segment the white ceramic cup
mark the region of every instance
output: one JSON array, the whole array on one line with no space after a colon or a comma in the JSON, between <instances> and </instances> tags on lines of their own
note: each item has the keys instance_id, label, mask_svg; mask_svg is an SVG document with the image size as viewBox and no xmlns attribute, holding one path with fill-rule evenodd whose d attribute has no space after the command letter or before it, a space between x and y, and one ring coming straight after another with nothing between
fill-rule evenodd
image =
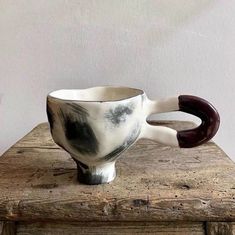
<instances>
[{"instance_id":1,"label":"white ceramic cup","mask_svg":"<svg viewBox=\"0 0 235 235\"><path fill-rule=\"evenodd\" d=\"M97 184L106 183L111 181L116 177L115 162L120 154L141 138L145 138L153 140L163 144L181 147L194 147L206 142L216 134L219 126L219 115L215 108L208 102L198 97L185 95L180 96L157 101L153 101L148 99L144 91L138 89L126 87L110 87L96 87L85 89L66 89L54 91L47 95L47 113L52 136L55 142L70 154L72 158L76 161L78 170L78 181L87 184ZM189 113L198 116L202 121L201 125L194 129L179 131L166 127L160 126L155 126L148 124L146 120L149 115L177 110Z\"/></svg>"}]
</instances>

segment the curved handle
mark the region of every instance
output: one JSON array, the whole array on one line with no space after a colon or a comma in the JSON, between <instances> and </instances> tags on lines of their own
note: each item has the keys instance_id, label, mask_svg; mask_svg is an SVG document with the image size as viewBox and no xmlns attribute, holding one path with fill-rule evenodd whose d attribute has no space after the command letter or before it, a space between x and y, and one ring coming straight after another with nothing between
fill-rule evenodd
<instances>
[{"instance_id":1,"label":"curved handle","mask_svg":"<svg viewBox=\"0 0 235 235\"><path fill-rule=\"evenodd\" d=\"M180 111L195 115L201 119L201 125L193 129L177 131L167 127L158 126L154 126L147 124L143 130L141 137L151 139L161 143L174 146L178 146L182 148L188 148L195 147L204 143L211 139L216 133L219 127L220 122L220 118L218 113L214 106L207 101L199 97L188 95L180 95L180 96L159 101L155 101L147 100L147 115L158 113L174 111Z\"/></svg>"}]
</instances>

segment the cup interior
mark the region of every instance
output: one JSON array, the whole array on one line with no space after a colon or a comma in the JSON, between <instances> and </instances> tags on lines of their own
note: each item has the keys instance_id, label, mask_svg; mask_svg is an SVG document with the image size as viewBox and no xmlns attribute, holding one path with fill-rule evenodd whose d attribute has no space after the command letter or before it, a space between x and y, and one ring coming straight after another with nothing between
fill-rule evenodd
<instances>
[{"instance_id":1,"label":"cup interior","mask_svg":"<svg viewBox=\"0 0 235 235\"><path fill-rule=\"evenodd\" d=\"M126 99L130 98L143 94L143 91L139 89L126 87L92 87L94 88L82 89L66 89L58 90L51 92L48 96L58 99L64 100L81 101L86 101L91 102L98 101L102 102L109 101L117 101Z\"/></svg>"}]
</instances>

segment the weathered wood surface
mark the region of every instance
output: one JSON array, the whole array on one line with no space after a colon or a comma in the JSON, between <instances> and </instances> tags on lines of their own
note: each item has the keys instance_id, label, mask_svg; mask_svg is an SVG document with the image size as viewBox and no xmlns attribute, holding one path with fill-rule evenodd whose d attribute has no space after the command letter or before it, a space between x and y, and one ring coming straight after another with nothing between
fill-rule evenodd
<instances>
[{"instance_id":1,"label":"weathered wood surface","mask_svg":"<svg viewBox=\"0 0 235 235\"><path fill-rule=\"evenodd\" d=\"M103 185L91 186L79 184L76 180L76 166L74 162L66 152L55 145L51 138L47 124L41 124L4 154L0 159L0 218L18 221L26 220L85 221L188 221L235 221L235 166L225 153L212 142L193 149L182 149L169 147L145 140L140 141L123 154L117 163L117 178L111 183ZM190 127L189 123L176 122L162 123L180 129Z\"/></svg>"},{"instance_id":2,"label":"weathered wood surface","mask_svg":"<svg viewBox=\"0 0 235 235\"><path fill-rule=\"evenodd\" d=\"M139 222L101 222L91 223L83 222L85 223L68 224L38 223L25 223L23 222L19 224L17 232L18 235L77 235L75 234L84 235L128 235L130 234L153 235L204 235L205 233L203 223L177 223L167 222L163 223Z\"/></svg>"},{"instance_id":3,"label":"weathered wood surface","mask_svg":"<svg viewBox=\"0 0 235 235\"><path fill-rule=\"evenodd\" d=\"M15 235L16 233L16 226L15 222L11 221L0 221L0 235Z\"/></svg>"},{"instance_id":4,"label":"weathered wood surface","mask_svg":"<svg viewBox=\"0 0 235 235\"><path fill-rule=\"evenodd\" d=\"M209 235L235 235L235 223L233 222L207 222L206 227L206 234Z\"/></svg>"}]
</instances>

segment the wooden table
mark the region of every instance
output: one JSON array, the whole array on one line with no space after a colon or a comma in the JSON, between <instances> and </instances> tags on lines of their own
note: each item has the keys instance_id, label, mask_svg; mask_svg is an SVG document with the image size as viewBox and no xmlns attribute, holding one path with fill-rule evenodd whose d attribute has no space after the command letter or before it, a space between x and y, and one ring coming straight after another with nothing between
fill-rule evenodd
<instances>
[{"instance_id":1,"label":"wooden table","mask_svg":"<svg viewBox=\"0 0 235 235\"><path fill-rule=\"evenodd\" d=\"M7 151L0 159L0 221L0 234L7 234L34 235L51 234L68 235L81 234L180 234L188 235L201 234L223 234L228 235L235 234L235 183L235 166L222 150L212 142L193 149L182 149L169 147L145 140L140 141L123 154L117 163L117 178L111 183L102 185L92 186L79 184L76 180L76 167L75 163L66 152L55 145L51 138L47 123L39 125ZM161 124L180 129L192 126L192 123L180 122L161 122Z\"/></svg>"}]
</instances>

